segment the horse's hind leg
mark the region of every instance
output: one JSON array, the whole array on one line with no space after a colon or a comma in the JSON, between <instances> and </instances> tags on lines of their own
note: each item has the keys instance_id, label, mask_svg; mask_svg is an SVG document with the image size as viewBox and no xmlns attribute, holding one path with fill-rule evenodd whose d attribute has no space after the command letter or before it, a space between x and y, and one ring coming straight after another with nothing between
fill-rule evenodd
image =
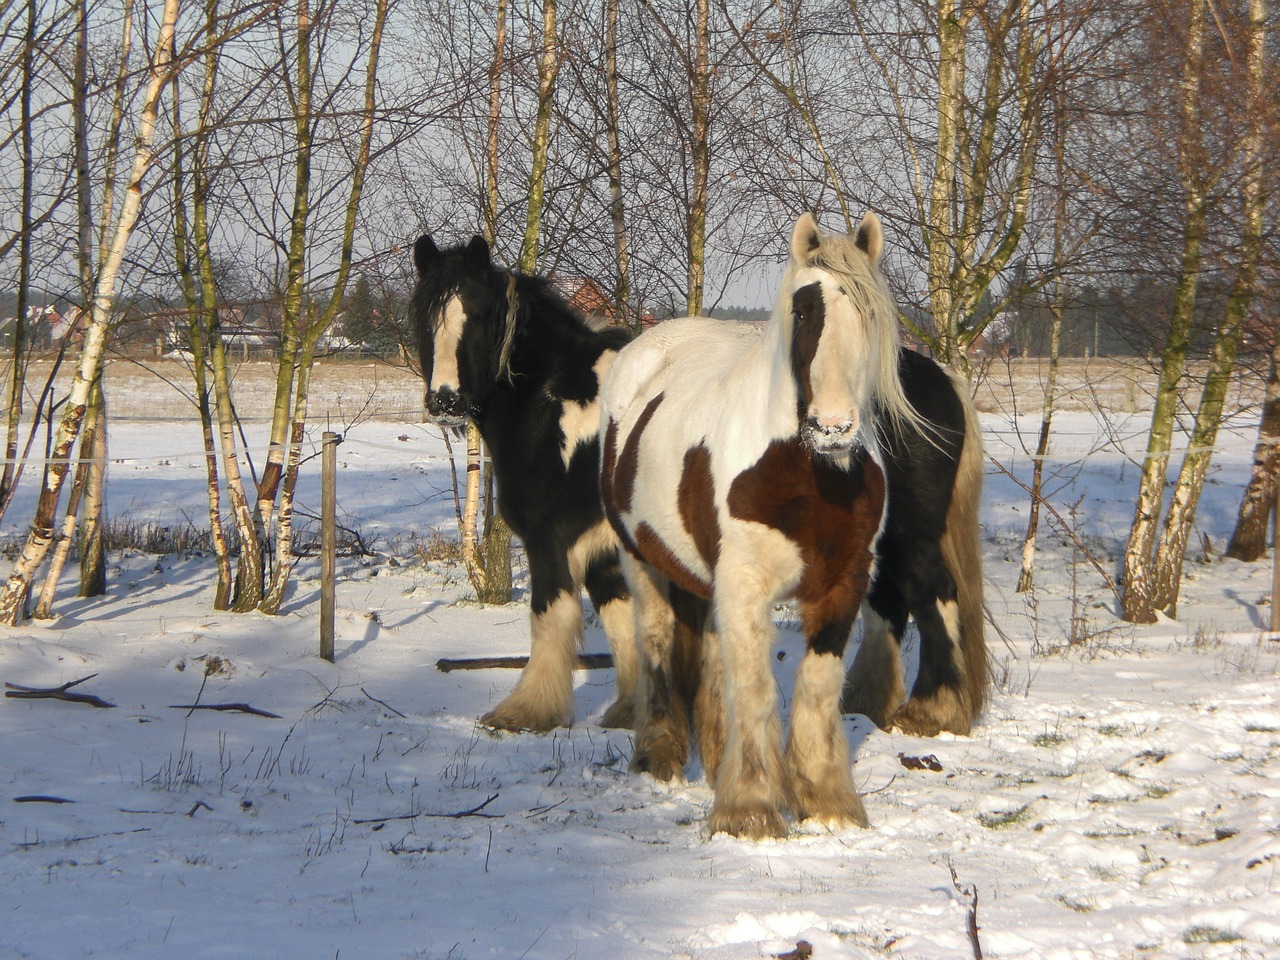
<instances>
[{"instance_id":1,"label":"horse's hind leg","mask_svg":"<svg viewBox=\"0 0 1280 960\"><path fill-rule=\"evenodd\" d=\"M861 611L862 640L847 676L841 701L841 712L863 714L879 727L884 728L890 717L906 698L901 655L901 638L907 618L906 606L897 591L883 579L878 579Z\"/></svg>"},{"instance_id":2,"label":"horse's hind leg","mask_svg":"<svg viewBox=\"0 0 1280 960\"><path fill-rule=\"evenodd\" d=\"M810 819L833 826L866 826L868 822L865 810L854 785L848 747L842 726L838 706L844 679L842 654L852 618L830 625L813 638L797 672L792 701L791 720L786 755L791 774L792 807L798 819Z\"/></svg>"},{"instance_id":3,"label":"horse's hind leg","mask_svg":"<svg viewBox=\"0 0 1280 960\"><path fill-rule=\"evenodd\" d=\"M635 723L635 694L638 670L631 596L622 574L617 551L608 552L586 567L585 586L600 619L612 653L615 668L616 698L601 719L601 726L616 728L630 728Z\"/></svg>"},{"instance_id":4,"label":"horse's hind leg","mask_svg":"<svg viewBox=\"0 0 1280 960\"><path fill-rule=\"evenodd\" d=\"M673 640L676 623L667 581L649 567L627 556L622 564L632 593L635 614L635 631L639 662L636 696L636 724L635 749L631 763L632 771L649 773L659 780L669 781L680 778L689 759L690 735L687 705L679 694L678 679L673 662Z\"/></svg>"},{"instance_id":5,"label":"horse's hind leg","mask_svg":"<svg viewBox=\"0 0 1280 960\"><path fill-rule=\"evenodd\" d=\"M565 554L528 545L532 584L531 646L529 659L513 692L480 720L483 724L498 729L542 732L571 722L573 715L572 675L582 632L582 608L579 588L570 575L568 559Z\"/></svg>"}]
</instances>

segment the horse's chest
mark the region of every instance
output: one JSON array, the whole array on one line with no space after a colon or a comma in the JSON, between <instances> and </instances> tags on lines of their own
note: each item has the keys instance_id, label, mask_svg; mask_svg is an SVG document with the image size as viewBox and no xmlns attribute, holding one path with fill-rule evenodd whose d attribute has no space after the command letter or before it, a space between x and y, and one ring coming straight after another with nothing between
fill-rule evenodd
<instances>
[{"instance_id":1,"label":"horse's chest","mask_svg":"<svg viewBox=\"0 0 1280 960\"><path fill-rule=\"evenodd\" d=\"M864 567L882 519L885 497L885 480L880 468L865 452L858 454L848 470L838 468L813 455L795 439L772 443L758 461L733 479L727 492L726 509L732 519L758 523L779 531L796 545L810 579L829 581L846 576L849 571Z\"/></svg>"}]
</instances>

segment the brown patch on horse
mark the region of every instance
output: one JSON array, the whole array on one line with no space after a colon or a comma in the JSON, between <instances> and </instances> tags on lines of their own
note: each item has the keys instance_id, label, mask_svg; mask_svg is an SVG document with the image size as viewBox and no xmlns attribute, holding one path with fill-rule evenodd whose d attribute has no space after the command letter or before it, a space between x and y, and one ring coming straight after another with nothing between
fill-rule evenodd
<instances>
[{"instance_id":1,"label":"brown patch on horse","mask_svg":"<svg viewBox=\"0 0 1280 960\"><path fill-rule=\"evenodd\" d=\"M673 552L663 539L649 524L641 522L634 531L634 552L637 557L654 568L679 588L702 598L710 599L712 586L687 567Z\"/></svg>"},{"instance_id":2,"label":"brown patch on horse","mask_svg":"<svg viewBox=\"0 0 1280 960\"><path fill-rule=\"evenodd\" d=\"M709 568L714 568L718 559L721 535L715 504L710 452L705 445L699 444L686 451L678 492L678 509L685 529L690 535L700 555Z\"/></svg>"},{"instance_id":3,"label":"brown patch on horse","mask_svg":"<svg viewBox=\"0 0 1280 960\"><path fill-rule=\"evenodd\" d=\"M615 485L617 424L613 419L609 418L602 444L601 457L600 493L605 514L610 524L621 539L626 543L629 539L622 524L615 493ZM628 542L628 548L634 553L632 546Z\"/></svg>"},{"instance_id":4,"label":"brown patch on horse","mask_svg":"<svg viewBox=\"0 0 1280 960\"><path fill-rule=\"evenodd\" d=\"M758 462L734 479L727 498L730 515L740 519L758 522L781 532L797 545L806 569L796 595L809 644L820 652L841 652L868 586L874 539L880 526L885 499L885 478L880 469L865 451L856 452L848 470L839 469L792 438L771 443Z\"/></svg>"},{"instance_id":5,"label":"brown patch on horse","mask_svg":"<svg viewBox=\"0 0 1280 960\"><path fill-rule=\"evenodd\" d=\"M612 455L609 459L611 466L607 496L613 500L618 513L630 512L638 468L640 440L649 422L664 398L664 394L660 392L650 400L641 413L616 458L616 463ZM615 431L616 425L610 420L610 431Z\"/></svg>"}]
</instances>

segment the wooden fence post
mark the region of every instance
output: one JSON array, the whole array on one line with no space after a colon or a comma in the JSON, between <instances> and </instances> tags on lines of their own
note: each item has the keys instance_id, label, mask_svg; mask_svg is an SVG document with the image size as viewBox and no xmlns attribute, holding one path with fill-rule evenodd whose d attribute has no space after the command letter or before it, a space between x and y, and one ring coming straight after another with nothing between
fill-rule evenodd
<instances>
[{"instance_id":1,"label":"wooden fence post","mask_svg":"<svg viewBox=\"0 0 1280 960\"><path fill-rule=\"evenodd\" d=\"M342 442L342 436L335 432L325 430L322 441L321 555L321 587L320 656L328 662L334 662L336 551L336 451L338 444Z\"/></svg>"}]
</instances>

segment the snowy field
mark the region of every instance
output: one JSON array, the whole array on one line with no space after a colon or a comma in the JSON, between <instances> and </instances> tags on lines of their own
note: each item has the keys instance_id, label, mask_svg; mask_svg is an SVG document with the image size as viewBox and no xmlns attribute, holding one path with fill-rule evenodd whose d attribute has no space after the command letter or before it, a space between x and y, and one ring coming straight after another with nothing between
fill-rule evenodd
<instances>
[{"instance_id":1,"label":"snowy field","mask_svg":"<svg viewBox=\"0 0 1280 960\"><path fill-rule=\"evenodd\" d=\"M973 737L924 740L879 732L858 716L845 719L872 827L835 833L797 827L786 841L753 843L705 835L711 795L698 769L676 787L627 773L631 737L595 723L612 696L612 671L577 673L577 724L549 735L492 735L474 722L514 684L514 671L438 672L438 658L527 653L527 605L477 606L457 565L414 552L433 532L454 533L448 454L437 431L416 421L417 382L370 366L320 381L314 432L340 430L339 519L378 554L340 559L336 664L317 658L318 562L306 559L280 617L212 613L213 569L209 556L114 554L109 597L86 601L63 595L57 620L0 633L0 681L45 688L95 675L76 689L115 704L110 710L50 700L0 700L0 958L83 958L490 958L748 958L793 955L804 940L815 958L973 958L968 918L973 906L987 958L1280 958L1280 644L1265 638L1271 568L1219 559L1249 467L1256 414L1238 417L1223 436L1202 503L1177 621L1137 629L1120 623L1103 579L1053 523L1046 520L1034 593L1014 593L1027 497L990 463L983 510L990 649L997 688ZM172 390L115 372L109 501L113 517L172 526L207 522L198 434ZM1048 487L1055 508L1111 571L1127 533L1147 415L1092 402L1085 388L1057 424ZM988 454L1025 480L1038 411L1015 385L1024 417L999 402L983 403ZM782 608L776 668L784 709L802 642ZM303 467L301 508L318 510L318 458ZM30 492L13 506L0 533L11 540L31 518ZM186 705L245 704L278 717L188 709ZM607 649L593 621L586 649ZM250 421L250 434L261 450L262 421Z\"/></svg>"}]
</instances>

